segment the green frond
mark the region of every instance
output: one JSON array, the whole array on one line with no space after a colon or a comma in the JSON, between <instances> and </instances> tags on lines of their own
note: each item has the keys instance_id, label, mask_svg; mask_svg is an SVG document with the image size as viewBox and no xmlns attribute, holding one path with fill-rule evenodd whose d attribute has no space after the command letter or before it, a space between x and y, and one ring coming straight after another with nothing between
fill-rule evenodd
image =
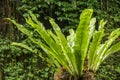
<instances>
[{"instance_id":1,"label":"green frond","mask_svg":"<svg viewBox=\"0 0 120 80\"><path fill-rule=\"evenodd\" d=\"M70 36L69 34L67 37L68 44L71 50L71 52L74 52L75 41L75 37L76 35L73 29L70 29L69 32Z\"/></svg>"},{"instance_id":2,"label":"green frond","mask_svg":"<svg viewBox=\"0 0 120 80\"><path fill-rule=\"evenodd\" d=\"M18 29L19 30L23 33L30 37L34 36L33 35L33 33L26 28L24 28L26 27L22 25L16 22L16 21L9 18L6 19L10 21L14 24L14 26L15 24Z\"/></svg>"},{"instance_id":3,"label":"green frond","mask_svg":"<svg viewBox=\"0 0 120 80\"><path fill-rule=\"evenodd\" d=\"M74 61L74 55L72 55L71 50L68 44L67 40L64 35L61 31L61 30L57 24L55 23L54 19L50 18L50 22L58 38L59 42L60 45L63 52L61 53L66 57L68 64L68 65L72 65L74 69L73 61ZM74 62L74 63L75 63L76 62ZM70 69L71 69L71 68L70 67ZM73 69L72 70L73 72Z\"/></svg>"},{"instance_id":4,"label":"green frond","mask_svg":"<svg viewBox=\"0 0 120 80\"><path fill-rule=\"evenodd\" d=\"M96 71L101 63L102 63L104 57L105 60L104 55L105 57L107 53L106 53L111 46L114 41L119 37L120 33L119 29L117 29L113 31L108 38L110 38L106 41L105 41L104 45L100 51L98 48L99 53L96 54L98 54L95 60L94 65L94 69L92 69ZM112 35L113 34L115 35Z\"/></svg>"},{"instance_id":5,"label":"green frond","mask_svg":"<svg viewBox=\"0 0 120 80\"><path fill-rule=\"evenodd\" d=\"M90 41L92 37L95 30L95 28L96 18L92 18L90 22L89 29L89 39Z\"/></svg>"},{"instance_id":6,"label":"green frond","mask_svg":"<svg viewBox=\"0 0 120 80\"><path fill-rule=\"evenodd\" d=\"M115 36L120 35L120 28L119 28L117 29L116 29L113 31L112 32L108 38L109 39Z\"/></svg>"},{"instance_id":7,"label":"green frond","mask_svg":"<svg viewBox=\"0 0 120 80\"><path fill-rule=\"evenodd\" d=\"M115 44L110 47L110 49L108 49L105 55L106 56L104 56L102 61L112 54L116 52L120 51L120 42L119 42Z\"/></svg>"},{"instance_id":8,"label":"green frond","mask_svg":"<svg viewBox=\"0 0 120 80\"><path fill-rule=\"evenodd\" d=\"M81 75L83 67L84 62L86 55L89 43L89 27L91 18L93 11L92 9L86 9L81 13L80 18L80 22L76 31L75 44L74 51L75 49L74 53L76 58L76 63L78 63L77 66L79 73L79 75Z\"/></svg>"},{"instance_id":9,"label":"green frond","mask_svg":"<svg viewBox=\"0 0 120 80\"><path fill-rule=\"evenodd\" d=\"M26 49L34 53L37 53L37 49L34 50L30 47L22 43L12 42L11 45L18 46Z\"/></svg>"},{"instance_id":10,"label":"green frond","mask_svg":"<svg viewBox=\"0 0 120 80\"><path fill-rule=\"evenodd\" d=\"M104 29L104 27L107 22L108 21L105 21L102 19L99 24L99 30Z\"/></svg>"},{"instance_id":11,"label":"green frond","mask_svg":"<svg viewBox=\"0 0 120 80\"><path fill-rule=\"evenodd\" d=\"M95 31L94 35L93 36L92 42L91 42L89 51L88 52L88 63L89 69L93 69L91 68L95 65L93 65L96 58L98 54L96 54L98 50L101 43L101 41L103 37L104 33L104 29L100 30L102 31Z\"/></svg>"}]
</instances>

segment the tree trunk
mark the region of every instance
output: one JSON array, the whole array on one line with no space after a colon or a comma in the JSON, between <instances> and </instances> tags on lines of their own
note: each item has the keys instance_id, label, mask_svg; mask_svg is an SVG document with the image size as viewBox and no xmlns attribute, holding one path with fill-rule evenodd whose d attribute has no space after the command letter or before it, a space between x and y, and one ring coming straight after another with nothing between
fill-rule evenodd
<instances>
[{"instance_id":1,"label":"tree trunk","mask_svg":"<svg viewBox=\"0 0 120 80\"><path fill-rule=\"evenodd\" d=\"M0 80L4 80L4 77L2 68L0 66Z\"/></svg>"}]
</instances>

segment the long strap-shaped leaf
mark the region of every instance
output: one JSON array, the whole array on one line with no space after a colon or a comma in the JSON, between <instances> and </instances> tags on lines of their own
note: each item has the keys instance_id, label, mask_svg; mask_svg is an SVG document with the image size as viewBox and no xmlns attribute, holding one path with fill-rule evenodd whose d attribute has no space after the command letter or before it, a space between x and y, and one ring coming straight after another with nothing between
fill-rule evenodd
<instances>
[{"instance_id":1,"label":"long strap-shaped leaf","mask_svg":"<svg viewBox=\"0 0 120 80\"><path fill-rule=\"evenodd\" d=\"M73 58L75 58L73 54L72 55L71 50L65 37L63 33L62 33L60 28L59 27L51 17L50 22L57 36L60 43L59 43L63 52L63 56L64 54L66 58L68 63L69 63L69 65L71 65L74 69L74 67L73 63L76 63L72 61L76 60ZM73 72L74 72L72 68L70 68ZM69 66L69 67L70 67L70 66Z\"/></svg>"},{"instance_id":2,"label":"long strap-shaped leaf","mask_svg":"<svg viewBox=\"0 0 120 80\"><path fill-rule=\"evenodd\" d=\"M108 57L110 55L116 52L120 51L120 42L117 43L110 47L112 48L108 49L108 50L103 58L103 60L102 61Z\"/></svg>"},{"instance_id":3,"label":"long strap-shaped leaf","mask_svg":"<svg viewBox=\"0 0 120 80\"><path fill-rule=\"evenodd\" d=\"M95 26L96 18L92 18L90 22L89 29L89 43L90 43L93 36L94 35L96 34L94 34L95 30ZM91 58L93 57L90 55L94 53L91 53L91 50L93 49L89 50L87 55L88 61L88 65L85 66L89 66L88 69L90 66L92 61Z\"/></svg>"},{"instance_id":4,"label":"long strap-shaped leaf","mask_svg":"<svg viewBox=\"0 0 120 80\"><path fill-rule=\"evenodd\" d=\"M98 52L103 52L101 50L103 47L103 45L101 45L101 41L103 36L104 36L104 26L106 22L107 21L101 20L100 23L98 31L95 31L93 37L92 41L90 45L90 48L88 52L88 67L89 69L94 70L93 67L95 67L94 62L95 64L95 60L98 55L97 51Z\"/></svg>"},{"instance_id":5,"label":"long strap-shaped leaf","mask_svg":"<svg viewBox=\"0 0 120 80\"><path fill-rule=\"evenodd\" d=\"M83 11L80 17L80 22L76 31L75 45L74 50L75 48L75 54L76 58L77 68L79 72L79 75L81 75L83 67L83 65L86 55L89 42L89 26L91 18L93 11L94 10L88 9L87 9Z\"/></svg>"},{"instance_id":6,"label":"long strap-shaped leaf","mask_svg":"<svg viewBox=\"0 0 120 80\"><path fill-rule=\"evenodd\" d=\"M75 41L75 37L76 35L73 29L70 29L69 32L70 36L69 34L67 37L68 44L71 50L71 52L74 52Z\"/></svg>"},{"instance_id":7,"label":"long strap-shaped leaf","mask_svg":"<svg viewBox=\"0 0 120 80\"><path fill-rule=\"evenodd\" d=\"M26 49L34 53L37 53L37 49L34 50L30 47L22 43L12 42L11 45L13 45L21 47Z\"/></svg>"},{"instance_id":8,"label":"long strap-shaped leaf","mask_svg":"<svg viewBox=\"0 0 120 80\"><path fill-rule=\"evenodd\" d=\"M28 23L31 24L32 27L36 29L37 27L39 31L41 29L42 29L41 32L42 35L43 33L42 37L43 36L45 37L43 39L47 40L51 43L49 43L50 47L51 47L53 48L49 48L45 45L39 40L39 42L37 42L42 49L46 52L48 56L51 56L52 55L54 60L54 58L56 58L58 62L64 65L67 70L71 73L72 73L67 63L65 58L63 58L65 57L61 55L57 55L60 54L60 48L57 49L58 45L56 44L55 43L52 39L51 37L50 39L50 37L47 33L44 28L40 28L39 27L39 26L31 21L28 20ZM19 30L28 36L35 44L34 40L35 41L37 40L32 37L33 35L34 34L30 34L32 33L23 26L23 25L16 23L16 21L15 20L7 19L9 20L16 25ZM44 32L46 34L46 35L44 35ZM51 41L50 40L52 40L52 44ZM56 64L55 64L56 66L58 65ZM45 36L47 35L47 37Z\"/></svg>"},{"instance_id":9,"label":"long strap-shaped leaf","mask_svg":"<svg viewBox=\"0 0 120 80\"><path fill-rule=\"evenodd\" d=\"M32 38L30 38L33 42L39 45L46 53L49 57L53 57L53 59L56 59L59 63L63 64L66 69L71 73L70 69L66 62L66 60L63 55L57 54L53 51L51 51L53 50L41 42L40 41L40 40L35 39L35 40ZM62 58L61 59L61 57L62 57ZM56 66L57 66L57 65L56 64Z\"/></svg>"},{"instance_id":10,"label":"long strap-shaped leaf","mask_svg":"<svg viewBox=\"0 0 120 80\"><path fill-rule=\"evenodd\" d=\"M11 20L10 18L5 18L10 21L15 25L16 25L16 26L18 29L19 30L23 33L27 35L28 36L32 37L33 35L33 33L26 29L25 26L22 25L17 23L15 20Z\"/></svg>"},{"instance_id":11,"label":"long strap-shaped leaf","mask_svg":"<svg viewBox=\"0 0 120 80\"><path fill-rule=\"evenodd\" d=\"M113 42L114 40L115 42L115 38L116 40L119 36L120 34L120 30L119 32L120 29L116 29L117 30L114 30L108 38L110 39L106 41L104 45L100 51L98 50L99 51L98 55L95 60L94 67L93 71L94 69L96 71L98 68L103 59L106 54L107 50L109 49Z\"/></svg>"},{"instance_id":12,"label":"long strap-shaped leaf","mask_svg":"<svg viewBox=\"0 0 120 80\"><path fill-rule=\"evenodd\" d=\"M43 27L45 26L41 25L43 24L37 21L35 16L32 14L30 14L32 18L37 24L36 24L32 21L30 17L29 16L27 20L26 18L27 23L30 24L34 29L35 27L35 29L41 36L51 48L52 50L53 48L53 52L54 50L56 54L58 54L62 55L63 52L61 52L61 48L62 50L66 48L64 47L65 48L61 47L59 47L61 46L56 43L55 42L49 35L45 29ZM60 43L65 43L65 40L64 35L62 33L61 34L59 30L58 32L60 35L57 34L60 41ZM66 67L69 67L70 70L71 68L68 66L64 66ZM66 51L70 49L68 48L67 48ZM69 62L71 60L66 60ZM64 41L61 41L61 39L64 40ZM70 73L72 72L69 70L67 70L71 72ZM66 45L65 45L66 47L68 46ZM62 35L62 39L61 37ZM65 58L67 59L67 57ZM54 25L53 24L53 26L54 26ZM65 62L66 64L66 61ZM67 69L68 69L68 68L67 68Z\"/></svg>"},{"instance_id":13,"label":"long strap-shaped leaf","mask_svg":"<svg viewBox=\"0 0 120 80\"><path fill-rule=\"evenodd\" d=\"M36 24L38 21L36 20L36 17L33 14L31 14L32 19L30 17L26 18L26 22L31 25L31 27L33 27L37 31L46 43L49 45L49 47L51 47L52 50L59 54L61 52L61 49L60 46L55 43L55 41L50 37L50 35L47 33L47 30L45 30L43 27L44 27L43 24L39 22L39 24ZM33 19L36 23L34 23L32 20ZM36 21L37 21L37 22Z\"/></svg>"},{"instance_id":14,"label":"long strap-shaped leaf","mask_svg":"<svg viewBox=\"0 0 120 80\"><path fill-rule=\"evenodd\" d=\"M90 45L90 48L88 52L88 63L89 69L91 69L93 65L94 61L94 60L97 56L97 54L96 54L101 42L102 38L104 34L104 29L100 31L96 31L93 37L93 39Z\"/></svg>"},{"instance_id":15,"label":"long strap-shaped leaf","mask_svg":"<svg viewBox=\"0 0 120 80\"><path fill-rule=\"evenodd\" d=\"M96 18L92 18L90 22L89 29L89 41L90 41L92 37L95 30L95 28Z\"/></svg>"}]
</instances>

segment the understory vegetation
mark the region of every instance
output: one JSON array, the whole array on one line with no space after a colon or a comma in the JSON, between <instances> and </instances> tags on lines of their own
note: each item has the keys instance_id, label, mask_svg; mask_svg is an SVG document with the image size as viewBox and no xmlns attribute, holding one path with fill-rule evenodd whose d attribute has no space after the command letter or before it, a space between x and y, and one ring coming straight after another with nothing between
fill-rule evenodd
<instances>
[{"instance_id":1,"label":"understory vegetation","mask_svg":"<svg viewBox=\"0 0 120 80\"><path fill-rule=\"evenodd\" d=\"M23 49L16 47L10 45L10 40L1 39L0 41L1 41L0 45L3 47L0 49L1 56L0 54L0 60L1 64L0 64L3 70L4 70L4 74L5 80L26 80L26 79L30 80L34 79L39 80L53 80L53 75L54 69L52 68L47 65L46 66L46 62L41 60L40 57L38 57L30 52L24 49ZM97 80L119 80L120 78L120 58L119 60L120 56L119 53L120 52L116 53L111 56L106 60L104 61L98 70L96 74L96 76L95 74ZM15 56L14 58L12 57ZM23 56L24 54L24 58ZM28 56L29 54L29 58Z\"/></svg>"}]
</instances>

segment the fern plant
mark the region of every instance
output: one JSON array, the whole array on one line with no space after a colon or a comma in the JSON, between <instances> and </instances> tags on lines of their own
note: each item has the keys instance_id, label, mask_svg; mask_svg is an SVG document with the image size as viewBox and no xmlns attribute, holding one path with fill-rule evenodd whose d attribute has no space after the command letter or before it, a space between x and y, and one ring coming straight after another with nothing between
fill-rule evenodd
<instances>
[{"instance_id":1,"label":"fern plant","mask_svg":"<svg viewBox=\"0 0 120 80\"><path fill-rule=\"evenodd\" d=\"M58 72L61 76L61 77L58 78L66 78L62 76L67 76L66 74L69 74L69 77L67 77L67 80L76 80L83 76L83 80L94 80L94 73L99 67L102 62L110 55L120 50L120 42L116 43L117 44L112 45L115 40L119 37L120 33L120 28L117 29L113 31L105 42L102 41L102 37L103 38L105 34L104 31L105 31L104 27L107 21L101 20L100 23L98 30L95 29L95 26L96 18L91 18L93 11L92 9L86 9L81 13L80 20L77 30L75 32L73 29L69 30L70 33L71 34L66 37L65 36L61 31L61 30L57 24L55 23L54 19L50 18L50 22L53 28L53 32L52 30L46 30L44 26L41 22L37 20L36 16L30 12L29 11L29 15L26 19L26 23L30 25L34 30L36 32L41 36L42 40L38 39L33 36L34 34L30 31L24 26L9 18L6 19L10 20L13 24L15 24L18 29L23 33L27 35L32 42L36 44L46 53L48 57L47 58L45 57L40 53L36 50L34 50L26 45L25 44L13 42L12 45L15 45L23 47L33 52L34 53L39 53L39 56L48 62L51 66L55 67L57 73ZM62 70L64 67L64 71Z\"/></svg>"}]
</instances>

